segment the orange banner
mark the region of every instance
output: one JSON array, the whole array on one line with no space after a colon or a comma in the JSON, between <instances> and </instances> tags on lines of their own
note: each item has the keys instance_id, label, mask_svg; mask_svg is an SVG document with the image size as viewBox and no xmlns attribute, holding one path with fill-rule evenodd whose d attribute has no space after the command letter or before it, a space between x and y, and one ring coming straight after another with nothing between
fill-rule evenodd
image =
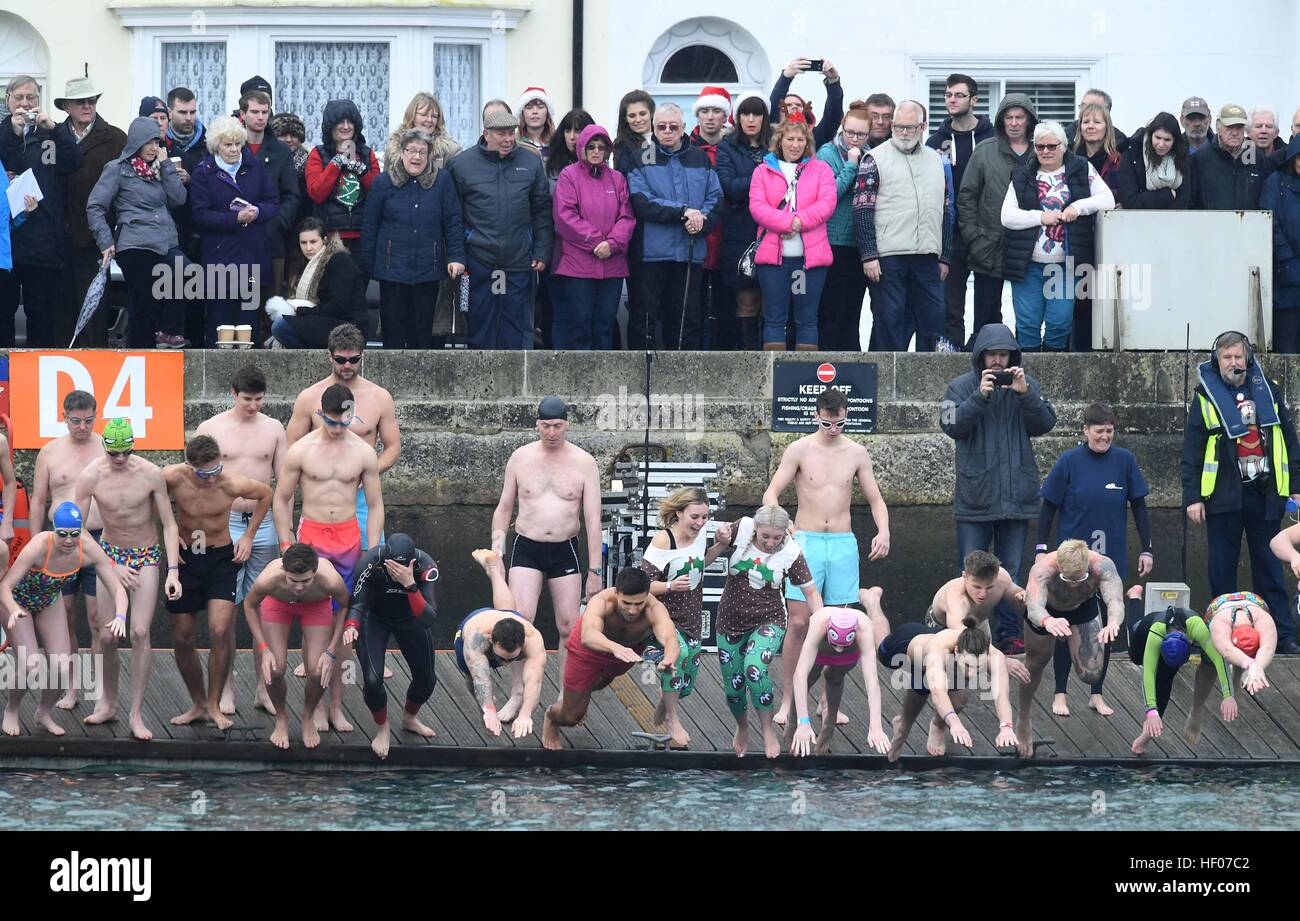
<instances>
[{"instance_id":1,"label":"orange banner","mask_svg":"<svg viewBox=\"0 0 1300 921\"><path fill-rule=\"evenodd\" d=\"M74 389L93 393L98 405L95 432L101 432L107 419L124 417L131 421L137 450L175 450L184 448L184 357L181 351L138 351L78 350L74 351L14 351L10 353L10 391L15 449L38 449L50 441L67 434L62 405L64 397Z\"/></svg>"}]
</instances>

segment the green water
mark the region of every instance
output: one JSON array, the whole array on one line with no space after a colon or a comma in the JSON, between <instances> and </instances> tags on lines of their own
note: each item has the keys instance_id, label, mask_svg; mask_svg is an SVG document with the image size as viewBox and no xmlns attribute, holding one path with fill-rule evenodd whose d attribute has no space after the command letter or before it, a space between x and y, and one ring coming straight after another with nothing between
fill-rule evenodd
<instances>
[{"instance_id":1,"label":"green water","mask_svg":"<svg viewBox=\"0 0 1300 921\"><path fill-rule=\"evenodd\" d=\"M8 830L530 830L734 829L739 830L1300 830L1300 767L1239 770L1154 767L1146 770L1037 768L1014 771L853 772L847 771L792 772L758 769L746 772L621 770L543 770L352 773L260 772L132 773L104 768L77 772L7 772L0 775L0 826Z\"/></svg>"}]
</instances>

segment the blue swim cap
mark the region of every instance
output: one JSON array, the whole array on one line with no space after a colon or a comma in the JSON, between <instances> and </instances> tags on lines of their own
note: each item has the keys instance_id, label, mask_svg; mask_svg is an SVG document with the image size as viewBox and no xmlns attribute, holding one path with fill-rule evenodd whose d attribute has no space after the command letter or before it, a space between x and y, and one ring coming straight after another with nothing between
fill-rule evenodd
<instances>
[{"instance_id":1,"label":"blue swim cap","mask_svg":"<svg viewBox=\"0 0 1300 921\"><path fill-rule=\"evenodd\" d=\"M1168 634L1161 644L1160 650L1162 659L1169 667L1177 668L1186 663L1190 657L1191 645L1186 634L1180 631L1173 631Z\"/></svg>"},{"instance_id":2,"label":"blue swim cap","mask_svg":"<svg viewBox=\"0 0 1300 921\"><path fill-rule=\"evenodd\" d=\"M78 505L73 502L64 502L57 507L53 516L53 523L56 528L67 529L82 529L82 516Z\"/></svg>"}]
</instances>

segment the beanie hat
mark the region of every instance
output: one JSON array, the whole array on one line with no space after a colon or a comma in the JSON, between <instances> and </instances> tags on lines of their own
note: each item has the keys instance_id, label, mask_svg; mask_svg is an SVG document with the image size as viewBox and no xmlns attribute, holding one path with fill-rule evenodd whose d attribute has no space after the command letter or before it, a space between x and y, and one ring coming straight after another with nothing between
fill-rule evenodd
<instances>
[{"instance_id":1,"label":"beanie hat","mask_svg":"<svg viewBox=\"0 0 1300 921\"><path fill-rule=\"evenodd\" d=\"M522 118L524 109L531 101L543 101L553 122L555 119L556 111L552 99L544 88L536 87L528 87L519 98L514 111Z\"/></svg>"},{"instance_id":2,"label":"beanie hat","mask_svg":"<svg viewBox=\"0 0 1300 921\"><path fill-rule=\"evenodd\" d=\"M149 117L155 113L168 114L169 111L166 104L161 98L153 96L147 96L142 99L138 111L138 117Z\"/></svg>"},{"instance_id":3,"label":"beanie hat","mask_svg":"<svg viewBox=\"0 0 1300 921\"><path fill-rule=\"evenodd\" d=\"M732 114L732 98L729 92L724 88L716 86L705 86L693 106L693 112L697 117L702 108L716 108L721 110L729 116Z\"/></svg>"},{"instance_id":4,"label":"beanie hat","mask_svg":"<svg viewBox=\"0 0 1300 921\"><path fill-rule=\"evenodd\" d=\"M251 91L259 91L264 92L273 97L273 93L270 83L265 79L259 75L251 78L242 83L240 87L240 93L241 97Z\"/></svg>"},{"instance_id":5,"label":"beanie hat","mask_svg":"<svg viewBox=\"0 0 1300 921\"><path fill-rule=\"evenodd\" d=\"M274 116L271 121L272 134L276 136L289 135L296 137L301 144L306 142L306 132L304 122L294 113L283 113Z\"/></svg>"}]
</instances>

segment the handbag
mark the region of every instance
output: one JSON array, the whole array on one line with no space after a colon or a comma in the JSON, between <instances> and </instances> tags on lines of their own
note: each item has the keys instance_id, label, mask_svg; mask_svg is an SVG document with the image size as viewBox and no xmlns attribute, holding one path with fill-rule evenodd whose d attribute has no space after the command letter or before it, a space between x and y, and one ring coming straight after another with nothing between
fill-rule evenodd
<instances>
[{"instance_id":1,"label":"handbag","mask_svg":"<svg viewBox=\"0 0 1300 921\"><path fill-rule=\"evenodd\" d=\"M753 243L746 250L739 261L737 271L740 276L751 279L755 277L756 271L756 258L758 249L768 232L767 228L764 228ZM777 211L785 210L789 205L800 177L807 163L805 162L796 169L794 177Z\"/></svg>"}]
</instances>

